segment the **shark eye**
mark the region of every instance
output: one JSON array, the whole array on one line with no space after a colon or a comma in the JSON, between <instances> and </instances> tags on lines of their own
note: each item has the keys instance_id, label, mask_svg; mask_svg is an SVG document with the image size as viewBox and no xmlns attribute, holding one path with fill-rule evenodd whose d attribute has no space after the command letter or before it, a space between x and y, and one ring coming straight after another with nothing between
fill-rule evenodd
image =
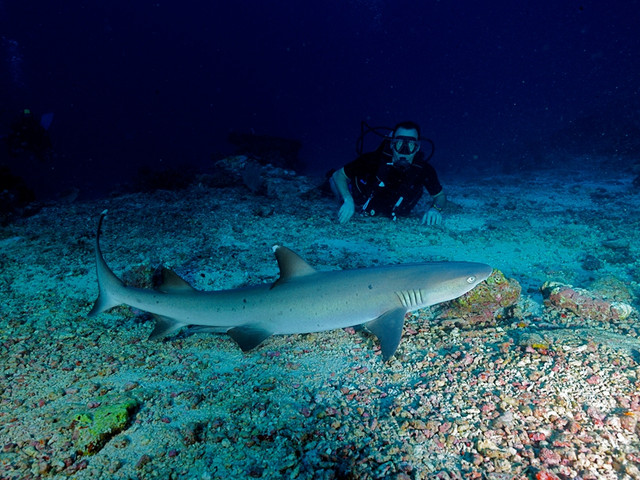
<instances>
[{"instance_id":1,"label":"shark eye","mask_svg":"<svg viewBox=\"0 0 640 480\"><path fill-rule=\"evenodd\" d=\"M467 281L467 283L471 284L475 282L476 278L475 276L471 276L469 277L468 277L466 281Z\"/></svg>"}]
</instances>

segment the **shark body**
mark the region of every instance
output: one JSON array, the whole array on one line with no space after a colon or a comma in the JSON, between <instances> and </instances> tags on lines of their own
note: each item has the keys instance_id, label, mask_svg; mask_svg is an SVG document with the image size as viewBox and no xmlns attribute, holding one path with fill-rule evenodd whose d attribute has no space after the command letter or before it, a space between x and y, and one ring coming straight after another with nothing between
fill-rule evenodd
<instances>
[{"instance_id":1,"label":"shark body","mask_svg":"<svg viewBox=\"0 0 640 480\"><path fill-rule=\"evenodd\" d=\"M151 313L156 317L156 325L149 338L154 339L169 335L188 325L195 325L210 331L229 334L244 351L254 348L271 335L311 333L364 324L380 341L382 355L385 361L394 354L399 344L406 313L458 297L469 291L491 274L492 269L487 264L466 262L431 262L334 271L317 271L291 250L282 246L273 247L280 271L280 278L273 283L226 290L205 292L196 290L171 270L163 270L163 283L157 290L128 287L116 276L105 262L100 246L100 230L106 211L100 216L95 247L99 295L89 315L92 316L123 304Z\"/></svg>"}]
</instances>

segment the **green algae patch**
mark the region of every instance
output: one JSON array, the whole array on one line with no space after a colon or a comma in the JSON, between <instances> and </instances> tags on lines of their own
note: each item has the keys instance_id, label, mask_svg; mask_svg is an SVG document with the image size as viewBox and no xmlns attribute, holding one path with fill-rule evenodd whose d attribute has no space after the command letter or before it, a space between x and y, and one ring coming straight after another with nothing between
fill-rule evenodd
<instances>
[{"instance_id":1,"label":"green algae patch","mask_svg":"<svg viewBox=\"0 0 640 480\"><path fill-rule=\"evenodd\" d=\"M130 397L101 397L91 404L98 405L94 408L86 408L81 411L77 411L72 414L71 426L73 430L73 440L76 451L80 454L96 454L112 438L126 429L131 424L140 404L137 398Z\"/></svg>"}]
</instances>

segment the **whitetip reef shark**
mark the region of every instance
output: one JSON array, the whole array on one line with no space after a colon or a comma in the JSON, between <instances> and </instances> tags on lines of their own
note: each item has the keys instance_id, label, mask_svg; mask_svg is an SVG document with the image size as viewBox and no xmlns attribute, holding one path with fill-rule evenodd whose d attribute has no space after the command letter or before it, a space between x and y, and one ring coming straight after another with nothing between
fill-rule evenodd
<instances>
[{"instance_id":1,"label":"whitetip reef shark","mask_svg":"<svg viewBox=\"0 0 640 480\"><path fill-rule=\"evenodd\" d=\"M99 295L88 316L93 316L122 304L154 314L156 325L149 338L158 339L175 333L183 327L191 325L200 326L209 331L229 334L244 352L250 350L272 335L309 333L363 325L379 339L383 360L388 360L395 352L400 342L405 315L409 312L456 298L471 290L491 274L492 268L486 264L466 262L430 262L333 271L317 271L291 250L282 246L272 247L281 273L276 282L233 289L216 291L198 291L172 271L163 269L163 282L156 290L128 287L114 274L105 261L100 246L101 227L107 211L101 213L96 236L95 249Z\"/></svg>"}]
</instances>

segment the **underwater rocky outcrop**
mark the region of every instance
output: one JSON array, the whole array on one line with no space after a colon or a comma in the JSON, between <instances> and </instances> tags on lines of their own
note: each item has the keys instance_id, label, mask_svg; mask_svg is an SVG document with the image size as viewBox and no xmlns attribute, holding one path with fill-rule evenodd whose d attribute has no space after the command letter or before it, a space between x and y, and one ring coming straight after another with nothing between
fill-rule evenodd
<instances>
[{"instance_id":1,"label":"underwater rocky outcrop","mask_svg":"<svg viewBox=\"0 0 640 480\"><path fill-rule=\"evenodd\" d=\"M229 142L236 146L236 155L246 155L252 157L262 165L270 164L276 167L293 170L299 170L301 166L299 156L299 152L302 146L301 142L297 140L265 135L258 135L250 133L239 133L235 132L230 134L228 138Z\"/></svg>"},{"instance_id":2,"label":"underwater rocky outcrop","mask_svg":"<svg viewBox=\"0 0 640 480\"><path fill-rule=\"evenodd\" d=\"M514 279L507 279L501 271L495 269L486 281L480 284L463 296L444 304L444 309L438 316L443 319L445 324L452 323L456 326L463 327L482 325L494 325L497 321L512 317L512 309L516 306L521 294L521 285Z\"/></svg>"},{"instance_id":3,"label":"underwater rocky outcrop","mask_svg":"<svg viewBox=\"0 0 640 480\"><path fill-rule=\"evenodd\" d=\"M596 293L588 290L557 282L545 282L541 288L541 292L544 299L544 305L549 309L555 310L564 315L568 315L578 317L582 317L592 320L603 322L607 322L627 319L633 312L633 307L627 303L618 301L611 301Z\"/></svg>"}]
</instances>

